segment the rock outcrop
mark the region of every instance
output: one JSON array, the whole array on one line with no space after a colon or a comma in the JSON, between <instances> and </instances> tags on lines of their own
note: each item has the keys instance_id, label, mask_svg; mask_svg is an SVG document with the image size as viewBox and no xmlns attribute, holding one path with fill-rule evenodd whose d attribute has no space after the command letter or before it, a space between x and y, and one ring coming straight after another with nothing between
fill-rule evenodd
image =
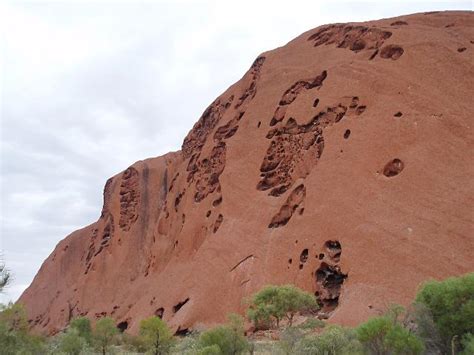
<instances>
[{"instance_id":1,"label":"rock outcrop","mask_svg":"<svg viewBox=\"0 0 474 355\"><path fill-rule=\"evenodd\" d=\"M230 87L209 106L184 140L182 150L136 163L107 181L104 190L104 206L98 221L66 237L57 245L19 301L26 305L33 329L52 334L64 328L72 318L81 315L95 319L104 315L112 316L120 329L136 332L140 320L153 314L163 318L179 333L224 321L228 312L244 312L242 300L266 284L292 283L316 295L322 308L320 316L338 323L353 325L379 312L393 302L405 304L411 301L420 282L432 278L443 278L474 270L474 238L473 117L472 98L474 78L474 15L470 12L444 12L413 15L356 24L333 24L308 31L282 47L260 55L240 81Z\"/></svg>"}]
</instances>

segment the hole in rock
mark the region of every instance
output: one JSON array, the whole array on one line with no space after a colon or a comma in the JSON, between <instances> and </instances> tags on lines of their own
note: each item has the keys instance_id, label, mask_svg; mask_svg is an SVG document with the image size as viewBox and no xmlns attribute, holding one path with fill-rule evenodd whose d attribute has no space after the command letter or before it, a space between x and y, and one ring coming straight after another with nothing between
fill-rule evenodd
<instances>
[{"instance_id":1,"label":"hole in rock","mask_svg":"<svg viewBox=\"0 0 474 355\"><path fill-rule=\"evenodd\" d=\"M383 170L383 174L387 177L393 177L401 173L401 172L404 168L404 163L400 159L396 158L386 164Z\"/></svg>"},{"instance_id":2,"label":"hole in rock","mask_svg":"<svg viewBox=\"0 0 474 355\"><path fill-rule=\"evenodd\" d=\"M325 242L325 247L328 252L328 256L335 262L339 262L342 250L341 245L338 241L334 241L330 240Z\"/></svg>"},{"instance_id":3,"label":"hole in rock","mask_svg":"<svg viewBox=\"0 0 474 355\"><path fill-rule=\"evenodd\" d=\"M173 307L173 312L175 313L179 311L190 299L189 297L184 300L185 301L180 302L174 306Z\"/></svg>"},{"instance_id":4,"label":"hole in rock","mask_svg":"<svg viewBox=\"0 0 474 355\"><path fill-rule=\"evenodd\" d=\"M366 107L365 105L361 105L362 106L358 106L356 109L356 115L360 115L361 114L365 111Z\"/></svg>"},{"instance_id":5,"label":"hole in rock","mask_svg":"<svg viewBox=\"0 0 474 355\"><path fill-rule=\"evenodd\" d=\"M464 52L467 48L465 47L461 47L456 50L460 53Z\"/></svg>"},{"instance_id":6,"label":"hole in rock","mask_svg":"<svg viewBox=\"0 0 474 355\"><path fill-rule=\"evenodd\" d=\"M318 302L322 308L323 311L325 312L334 310L338 305L341 288L344 281L347 277L347 274L342 273L339 266L333 266L322 262L320 266L316 271L316 282L319 294L318 298Z\"/></svg>"},{"instance_id":7,"label":"hole in rock","mask_svg":"<svg viewBox=\"0 0 474 355\"><path fill-rule=\"evenodd\" d=\"M257 128L260 128L261 124L261 121L259 121L257 125Z\"/></svg>"},{"instance_id":8,"label":"hole in rock","mask_svg":"<svg viewBox=\"0 0 474 355\"><path fill-rule=\"evenodd\" d=\"M215 207L219 206L222 202L222 196L220 196L220 197L212 202L212 205Z\"/></svg>"},{"instance_id":9,"label":"hole in rock","mask_svg":"<svg viewBox=\"0 0 474 355\"><path fill-rule=\"evenodd\" d=\"M182 330L180 326L179 326L174 335L177 336L183 337L189 334L190 332L188 328L183 328Z\"/></svg>"},{"instance_id":10,"label":"hole in rock","mask_svg":"<svg viewBox=\"0 0 474 355\"><path fill-rule=\"evenodd\" d=\"M301 263L305 263L307 261L308 257L309 251L308 249L304 249L301 253L300 255L300 259Z\"/></svg>"},{"instance_id":11,"label":"hole in rock","mask_svg":"<svg viewBox=\"0 0 474 355\"><path fill-rule=\"evenodd\" d=\"M219 214L215 222L213 229L213 233L216 233L218 230L223 221L223 217L224 218L222 214Z\"/></svg>"},{"instance_id":12,"label":"hole in rock","mask_svg":"<svg viewBox=\"0 0 474 355\"><path fill-rule=\"evenodd\" d=\"M292 259L291 257L288 261L289 264L292 264Z\"/></svg>"},{"instance_id":13,"label":"hole in rock","mask_svg":"<svg viewBox=\"0 0 474 355\"><path fill-rule=\"evenodd\" d=\"M119 331L123 333L128 327L128 323L127 321L123 321L123 322L118 323L117 327L119 330Z\"/></svg>"},{"instance_id":14,"label":"hole in rock","mask_svg":"<svg viewBox=\"0 0 474 355\"><path fill-rule=\"evenodd\" d=\"M319 98L316 98L313 103L313 106L314 108L318 106L319 102Z\"/></svg>"},{"instance_id":15,"label":"hole in rock","mask_svg":"<svg viewBox=\"0 0 474 355\"><path fill-rule=\"evenodd\" d=\"M404 25L408 25L408 23L404 21L396 21L392 23L391 22L391 26L397 26Z\"/></svg>"},{"instance_id":16,"label":"hole in rock","mask_svg":"<svg viewBox=\"0 0 474 355\"><path fill-rule=\"evenodd\" d=\"M165 308L161 307L157 309L154 314L161 319L163 318L164 313L164 309Z\"/></svg>"},{"instance_id":17,"label":"hole in rock","mask_svg":"<svg viewBox=\"0 0 474 355\"><path fill-rule=\"evenodd\" d=\"M351 133L352 132L348 129L347 129L344 134L344 139L348 139Z\"/></svg>"},{"instance_id":18,"label":"hole in rock","mask_svg":"<svg viewBox=\"0 0 474 355\"><path fill-rule=\"evenodd\" d=\"M401 117L403 115L402 112L398 111L398 112L394 114L394 117Z\"/></svg>"},{"instance_id":19,"label":"hole in rock","mask_svg":"<svg viewBox=\"0 0 474 355\"><path fill-rule=\"evenodd\" d=\"M318 257L320 261L321 260L324 258L324 253L320 253Z\"/></svg>"},{"instance_id":20,"label":"hole in rock","mask_svg":"<svg viewBox=\"0 0 474 355\"><path fill-rule=\"evenodd\" d=\"M304 269L303 268L303 264L300 264L299 267L300 270Z\"/></svg>"},{"instance_id":21,"label":"hole in rock","mask_svg":"<svg viewBox=\"0 0 474 355\"><path fill-rule=\"evenodd\" d=\"M387 59L397 60L398 59L403 55L404 51L402 47L397 45L388 45L384 47L383 47L381 51L380 52L380 57Z\"/></svg>"},{"instance_id":22,"label":"hole in rock","mask_svg":"<svg viewBox=\"0 0 474 355\"><path fill-rule=\"evenodd\" d=\"M365 40L359 39L355 41L354 41L350 47L350 50L357 52L365 48L366 46Z\"/></svg>"},{"instance_id":23,"label":"hole in rock","mask_svg":"<svg viewBox=\"0 0 474 355\"><path fill-rule=\"evenodd\" d=\"M377 48L372 54L369 59L369 60L373 60L375 58L379 51Z\"/></svg>"},{"instance_id":24,"label":"hole in rock","mask_svg":"<svg viewBox=\"0 0 474 355\"><path fill-rule=\"evenodd\" d=\"M209 209L206 214L207 219L211 214L211 212Z\"/></svg>"}]
</instances>

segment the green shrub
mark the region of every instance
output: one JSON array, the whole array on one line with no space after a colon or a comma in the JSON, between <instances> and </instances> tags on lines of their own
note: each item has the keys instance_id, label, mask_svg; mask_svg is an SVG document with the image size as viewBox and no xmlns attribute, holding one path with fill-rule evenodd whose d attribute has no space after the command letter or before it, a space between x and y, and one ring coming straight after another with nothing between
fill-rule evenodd
<instances>
[{"instance_id":1,"label":"green shrub","mask_svg":"<svg viewBox=\"0 0 474 355\"><path fill-rule=\"evenodd\" d=\"M429 311L438 330L443 342L446 351L450 350L452 341L462 338L465 334L474 333L474 272L460 277L453 278L449 278L443 281L430 281L425 283L420 290L416 297L416 302L425 306Z\"/></svg>"},{"instance_id":2,"label":"green shrub","mask_svg":"<svg viewBox=\"0 0 474 355\"><path fill-rule=\"evenodd\" d=\"M413 354L411 355L421 354L424 350L424 346L422 342L417 336L406 329L386 316L373 318L362 324L356 329L357 333L358 339L371 354Z\"/></svg>"},{"instance_id":3,"label":"green shrub","mask_svg":"<svg viewBox=\"0 0 474 355\"><path fill-rule=\"evenodd\" d=\"M345 328L336 325L332 325L327 327L323 333L315 336L310 336L302 339L296 348L295 354L321 355L334 354L332 355L345 354L362 354L362 347L360 343L357 339L356 333L353 329Z\"/></svg>"},{"instance_id":4,"label":"green shrub","mask_svg":"<svg viewBox=\"0 0 474 355\"><path fill-rule=\"evenodd\" d=\"M197 354L200 355L220 355L224 354L221 350L221 349L218 344L214 344L212 345L206 346L198 350Z\"/></svg>"},{"instance_id":5,"label":"green shrub","mask_svg":"<svg viewBox=\"0 0 474 355\"><path fill-rule=\"evenodd\" d=\"M253 296L247 313L249 318L254 324L256 328L267 328L272 326L275 320L277 328L283 318L287 318L290 326L296 313L308 310L314 310L318 308L316 298L310 293L304 291L292 285L275 286L271 285L265 287Z\"/></svg>"},{"instance_id":6,"label":"green shrub","mask_svg":"<svg viewBox=\"0 0 474 355\"><path fill-rule=\"evenodd\" d=\"M244 353L248 348L248 343L244 333L243 320L240 316L234 315L229 315L229 323L223 326L219 326L202 333L199 339L199 354L219 354L226 355L231 354L235 355Z\"/></svg>"},{"instance_id":7,"label":"green shrub","mask_svg":"<svg viewBox=\"0 0 474 355\"><path fill-rule=\"evenodd\" d=\"M462 354L465 355L470 355L474 354L474 335L472 334L467 334L463 337L462 342L463 350Z\"/></svg>"},{"instance_id":8,"label":"green shrub","mask_svg":"<svg viewBox=\"0 0 474 355\"><path fill-rule=\"evenodd\" d=\"M152 317L145 319L140 322L140 339L146 351L151 353L155 355L162 354L168 354L173 344L174 339L172 334L170 330L164 321L158 317L152 315Z\"/></svg>"},{"instance_id":9,"label":"green shrub","mask_svg":"<svg viewBox=\"0 0 474 355\"><path fill-rule=\"evenodd\" d=\"M192 332L184 337L180 338L177 343L174 347L173 350L173 354L188 355L194 355L198 353L199 343L199 334L195 332Z\"/></svg>"},{"instance_id":10,"label":"green shrub","mask_svg":"<svg viewBox=\"0 0 474 355\"><path fill-rule=\"evenodd\" d=\"M87 344L91 344L92 338L92 330L90 320L86 317L73 318L69 325L69 328L77 330L77 334L84 339L87 343Z\"/></svg>"},{"instance_id":11,"label":"green shrub","mask_svg":"<svg viewBox=\"0 0 474 355\"><path fill-rule=\"evenodd\" d=\"M103 355L105 355L109 348L114 342L118 333L118 329L116 327L113 319L109 317L104 317L99 319L96 323L93 333L93 338L95 346Z\"/></svg>"},{"instance_id":12,"label":"green shrub","mask_svg":"<svg viewBox=\"0 0 474 355\"><path fill-rule=\"evenodd\" d=\"M323 328L326 326L326 323L323 321L319 319L315 318L308 318L307 320L298 326L300 329L305 330L312 330L316 329Z\"/></svg>"},{"instance_id":13,"label":"green shrub","mask_svg":"<svg viewBox=\"0 0 474 355\"><path fill-rule=\"evenodd\" d=\"M21 304L14 304L10 303L6 306L0 306L0 352L2 355L33 354L41 354L45 352L45 343L43 338L35 335L29 334L28 329L27 315L25 310Z\"/></svg>"},{"instance_id":14,"label":"green shrub","mask_svg":"<svg viewBox=\"0 0 474 355\"><path fill-rule=\"evenodd\" d=\"M284 354L294 354L297 347L301 340L304 336L303 330L299 328L295 327L288 327L282 332L280 336L280 340L278 343L279 348L283 351Z\"/></svg>"},{"instance_id":15,"label":"green shrub","mask_svg":"<svg viewBox=\"0 0 474 355\"><path fill-rule=\"evenodd\" d=\"M87 343L86 339L80 336L79 331L75 328L69 328L66 332L58 336L58 345L57 347L60 352L70 355L78 355L87 348Z\"/></svg>"}]
</instances>

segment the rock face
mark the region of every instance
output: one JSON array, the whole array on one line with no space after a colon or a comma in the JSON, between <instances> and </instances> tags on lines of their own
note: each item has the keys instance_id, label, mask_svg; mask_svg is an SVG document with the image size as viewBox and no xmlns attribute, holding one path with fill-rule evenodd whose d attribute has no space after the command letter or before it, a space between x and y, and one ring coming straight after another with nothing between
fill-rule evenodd
<instances>
[{"instance_id":1,"label":"rock face","mask_svg":"<svg viewBox=\"0 0 474 355\"><path fill-rule=\"evenodd\" d=\"M245 312L242 300L266 284L292 283L316 294L322 307L321 316L338 323L353 325L379 312L393 302L409 304L421 282L430 278L443 278L474 270L473 172L472 98L474 78L474 14L468 11L419 14L364 23L327 25L307 32L280 48L261 54L240 81L230 87L209 106L184 140L181 151L136 163L107 181L104 190L104 206L98 221L68 236L58 244L20 300L27 307L33 329L53 334L66 326L73 316L85 315L93 319L106 315L113 317L121 328L136 332L140 320L154 314L164 318L178 333L223 321L229 312Z\"/></svg>"}]
</instances>

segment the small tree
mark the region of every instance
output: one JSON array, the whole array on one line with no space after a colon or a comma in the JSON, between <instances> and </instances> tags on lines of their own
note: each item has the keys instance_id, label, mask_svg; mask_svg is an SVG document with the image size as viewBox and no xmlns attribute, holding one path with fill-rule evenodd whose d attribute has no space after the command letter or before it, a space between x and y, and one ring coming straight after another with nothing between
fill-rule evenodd
<instances>
[{"instance_id":1,"label":"small tree","mask_svg":"<svg viewBox=\"0 0 474 355\"><path fill-rule=\"evenodd\" d=\"M87 343L87 344L91 344L92 338L92 330L90 320L86 317L77 317L79 318L74 318L70 323L69 328L74 329L77 331L78 336L82 337Z\"/></svg>"},{"instance_id":2,"label":"small tree","mask_svg":"<svg viewBox=\"0 0 474 355\"><path fill-rule=\"evenodd\" d=\"M28 332L28 328L27 315L25 310L21 304L14 304L10 303L6 306L0 306L0 352L2 355L33 354L40 354L44 352L44 339L38 336L32 335Z\"/></svg>"},{"instance_id":3,"label":"small tree","mask_svg":"<svg viewBox=\"0 0 474 355\"><path fill-rule=\"evenodd\" d=\"M420 339L415 335L407 330L387 316L373 318L362 324L356 329L359 341L363 344L370 353L383 355L386 354L409 354L414 355L421 354L424 350L424 346Z\"/></svg>"},{"instance_id":4,"label":"small tree","mask_svg":"<svg viewBox=\"0 0 474 355\"><path fill-rule=\"evenodd\" d=\"M10 302L7 306L0 306L0 322L4 323L8 330L18 332L27 333L28 329L27 313L23 305L19 303L14 304Z\"/></svg>"},{"instance_id":5,"label":"small tree","mask_svg":"<svg viewBox=\"0 0 474 355\"><path fill-rule=\"evenodd\" d=\"M464 350L462 354L465 355L470 355L474 354L474 334L468 334L464 336L462 340L462 343Z\"/></svg>"},{"instance_id":6,"label":"small tree","mask_svg":"<svg viewBox=\"0 0 474 355\"><path fill-rule=\"evenodd\" d=\"M239 315L230 315L228 324L223 326L219 326L202 333L199 339L199 354L212 354L235 355L244 353L248 348L248 343L244 335L243 320Z\"/></svg>"},{"instance_id":7,"label":"small tree","mask_svg":"<svg viewBox=\"0 0 474 355\"><path fill-rule=\"evenodd\" d=\"M276 325L278 328L282 318L287 318L290 326L292 325L293 319L296 313L312 309L317 309L318 305L316 299L313 295L298 288L292 285L277 286L271 285L265 287L253 296L248 311L248 315L258 329L263 325L272 325L272 320L276 320Z\"/></svg>"},{"instance_id":8,"label":"small tree","mask_svg":"<svg viewBox=\"0 0 474 355\"><path fill-rule=\"evenodd\" d=\"M430 312L443 341L444 347L444 351L450 351L456 340L462 338L465 334L474 333L474 272L460 277L453 278L449 278L443 281L429 281L424 284L416 297L416 302L423 304Z\"/></svg>"},{"instance_id":9,"label":"small tree","mask_svg":"<svg viewBox=\"0 0 474 355\"><path fill-rule=\"evenodd\" d=\"M85 349L87 345L87 341L82 337L80 335L78 330L74 328L70 328L64 333L59 336L59 340L58 349L62 352L66 354L74 355L78 355Z\"/></svg>"},{"instance_id":10,"label":"small tree","mask_svg":"<svg viewBox=\"0 0 474 355\"><path fill-rule=\"evenodd\" d=\"M297 346L304 336L303 330L297 327L288 327L282 332L280 336L280 340L278 343L279 348L281 349L283 353L289 355L294 354Z\"/></svg>"},{"instance_id":11,"label":"small tree","mask_svg":"<svg viewBox=\"0 0 474 355\"><path fill-rule=\"evenodd\" d=\"M118 332L118 330L115 325L113 319L109 317L103 317L96 322L95 328L93 334L94 339L96 347L101 351L103 355L105 355L108 349L113 343Z\"/></svg>"},{"instance_id":12,"label":"small tree","mask_svg":"<svg viewBox=\"0 0 474 355\"><path fill-rule=\"evenodd\" d=\"M155 355L163 354L167 354L173 344L173 338L172 334L170 330L164 321L158 317L152 315L152 317L145 319L140 322L140 338L145 348Z\"/></svg>"},{"instance_id":13,"label":"small tree","mask_svg":"<svg viewBox=\"0 0 474 355\"><path fill-rule=\"evenodd\" d=\"M362 354L362 346L358 340L354 330L349 328L345 328L335 325L331 325L326 328L324 332L315 336L312 336L301 339L294 353L297 354L311 355L344 354Z\"/></svg>"}]
</instances>

